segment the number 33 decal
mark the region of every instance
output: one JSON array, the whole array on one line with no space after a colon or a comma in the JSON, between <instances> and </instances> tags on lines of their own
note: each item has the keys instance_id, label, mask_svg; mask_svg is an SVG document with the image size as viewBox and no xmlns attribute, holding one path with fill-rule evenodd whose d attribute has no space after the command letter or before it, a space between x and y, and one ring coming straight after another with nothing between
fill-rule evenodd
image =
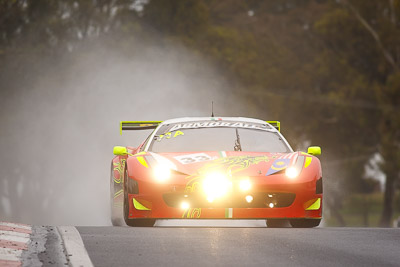
<instances>
[{"instance_id":1,"label":"number 33 decal","mask_svg":"<svg viewBox=\"0 0 400 267\"><path fill-rule=\"evenodd\" d=\"M190 164L199 162L212 160L212 157L204 153L199 153L195 154L193 154L187 155L179 156L173 157L182 164Z\"/></svg>"}]
</instances>

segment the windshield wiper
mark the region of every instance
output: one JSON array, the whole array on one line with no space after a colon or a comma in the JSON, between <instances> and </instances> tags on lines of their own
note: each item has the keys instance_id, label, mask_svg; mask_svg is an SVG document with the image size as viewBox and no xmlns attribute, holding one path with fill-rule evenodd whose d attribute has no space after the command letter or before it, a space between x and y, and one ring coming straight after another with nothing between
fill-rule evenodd
<instances>
[{"instance_id":1,"label":"windshield wiper","mask_svg":"<svg viewBox=\"0 0 400 267\"><path fill-rule=\"evenodd\" d=\"M241 145L240 142L240 137L238 132L238 128L234 128L236 129L236 138L235 142L234 151L242 151Z\"/></svg>"}]
</instances>

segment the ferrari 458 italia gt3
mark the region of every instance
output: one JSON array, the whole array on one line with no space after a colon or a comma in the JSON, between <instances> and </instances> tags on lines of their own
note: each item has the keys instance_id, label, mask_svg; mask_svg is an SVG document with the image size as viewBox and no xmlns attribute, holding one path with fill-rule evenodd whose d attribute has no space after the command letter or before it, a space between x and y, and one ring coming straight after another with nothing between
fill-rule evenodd
<instances>
[{"instance_id":1,"label":"ferrari 458 italia gt3","mask_svg":"<svg viewBox=\"0 0 400 267\"><path fill-rule=\"evenodd\" d=\"M309 147L307 153L299 151L294 152L280 132L280 123L276 121L265 121L256 119L233 117L203 117L199 118L182 118L163 121L121 122L119 130L134 130L153 129L152 133L137 147L114 147L114 157L111 164L111 185L112 221L115 226L124 222L131 226L153 226L157 219L266 219L268 227L275 226L283 220L289 221L293 227L314 227L319 225L322 214L322 176L320 160L315 156L321 153L320 147Z\"/></svg>"}]
</instances>

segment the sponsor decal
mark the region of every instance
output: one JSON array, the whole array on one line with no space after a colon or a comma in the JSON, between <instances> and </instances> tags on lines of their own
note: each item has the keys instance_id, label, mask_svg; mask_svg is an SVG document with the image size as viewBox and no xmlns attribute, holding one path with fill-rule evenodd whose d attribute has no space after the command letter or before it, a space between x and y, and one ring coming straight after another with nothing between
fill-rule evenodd
<instances>
[{"instance_id":1,"label":"sponsor decal","mask_svg":"<svg viewBox=\"0 0 400 267\"><path fill-rule=\"evenodd\" d=\"M198 153L194 154L184 155L173 157L182 164L189 164L212 160L216 159L204 153Z\"/></svg>"},{"instance_id":2,"label":"sponsor decal","mask_svg":"<svg viewBox=\"0 0 400 267\"><path fill-rule=\"evenodd\" d=\"M118 191L114 194L114 198L116 198L122 195L123 193L123 189L122 189Z\"/></svg>"},{"instance_id":3,"label":"sponsor decal","mask_svg":"<svg viewBox=\"0 0 400 267\"><path fill-rule=\"evenodd\" d=\"M124 159L122 159L118 162L113 162L113 179L115 183L120 184L122 179L125 165L126 160Z\"/></svg>"},{"instance_id":4,"label":"sponsor decal","mask_svg":"<svg viewBox=\"0 0 400 267\"><path fill-rule=\"evenodd\" d=\"M170 132L168 132L159 136L158 135L157 141L161 141L164 137L166 139L175 138L179 136L183 135L185 134L181 131L176 131L173 135L171 130Z\"/></svg>"},{"instance_id":5,"label":"sponsor decal","mask_svg":"<svg viewBox=\"0 0 400 267\"><path fill-rule=\"evenodd\" d=\"M225 218L233 218L233 208L225 208Z\"/></svg>"},{"instance_id":6,"label":"sponsor decal","mask_svg":"<svg viewBox=\"0 0 400 267\"><path fill-rule=\"evenodd\" d=\"M172 132L180 129L199 128L224 127L241 128L245 128L263 130L270 131L274 129L265 124L258 124L242 122L238 122L216 121L207 121L205 122L201 122L185 123L177 124L173 125L169 131L170 132Z\"/></svg>"},{"instance_id":7,"label":"sponsor decal","mask_svg":"<svg viewBox=\"0 0 400 267\"><path fill-rule=\"evenodd\" d=\"M201 214L201 208L191 208L187 210L183 213L182 218L200 218Z\"/></svg>"},{"instance_id":8,"label":"sponsor decal","mask_svg":"<svg viewBox=\"0 0 400 267\"><path fill-rule=\"evenodd\" d=\"M267 170L266 176L273 174L285 169L289 166L290 162L290 159L284 158L286 159L278 159L274 161L274 162L268 171Z\"/></svg>"}]
</instances>

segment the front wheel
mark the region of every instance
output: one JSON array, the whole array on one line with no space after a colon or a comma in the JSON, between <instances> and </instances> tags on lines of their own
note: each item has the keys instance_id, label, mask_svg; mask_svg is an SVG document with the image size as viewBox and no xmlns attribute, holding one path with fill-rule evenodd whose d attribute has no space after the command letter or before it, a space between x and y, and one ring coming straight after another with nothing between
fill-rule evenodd
<instances>
[{"instance_id":1,"label":"front wheel","mask_svg":"<svg viewBox=\"0 0 400 267\"><path fill-rule=\"evenodd\" d=\"M316 227L320 224L321 220L322 219L291 219L290 222L291 226L295 228L309 228Z\"/></svg>"},{"instance_id":2,"label":"front wheel","mask_svg":"<svg viewBox=\"0 0 400 267\"><path fill-rule=\"evenodd\" d=\"M133 227L153 227L155 224L156 220L154 219L130 219L126 220L127 225Z\"/></svg>"},{"instance_id":3,"label":"front wheel","mask_svg":"<svg viewBox=\"0 0 400 267\"><path fill-rule=\"evenodd\" d=\"M125 166L124 181L124 186L123 184L124 192L124 218L125 222L128 226L135 227L153 227L156 221L155 219L144 219L140 218L136 219L130 219L129 216L129 194L138 192L137 183L137 182L132 179L128 178L127 166Z\"/></svg>"},{"instance_id":4,"label":"front wheel","mask_svg":"<svg viewBox=\"0 0 400 267\"><path fill-rule=\"evenodd\" d=\"M111 217L111 221L113 226L123 226L124 224L123 216L122 212L122 208L120 204L121 203L116 202L115 197L116 193L120 190L122 189L120 184L116 183L114 180L114 174L113 163L111 163L110 185L110 197Z\"/></svg>"}]
</instances>

